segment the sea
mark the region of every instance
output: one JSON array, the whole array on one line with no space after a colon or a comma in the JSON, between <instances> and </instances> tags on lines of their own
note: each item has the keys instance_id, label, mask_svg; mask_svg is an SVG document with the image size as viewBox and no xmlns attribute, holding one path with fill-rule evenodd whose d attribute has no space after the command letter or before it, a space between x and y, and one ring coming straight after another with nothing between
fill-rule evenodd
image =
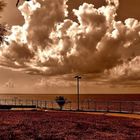
<instances>
[{"instance_id":1,"label":"sea","mask_svg":"<svg viewBox=\"0 0 140 140\"><path fill-rule=\"evenodd\" d=\"M35 94L27 94L27 93L25 94L21 93L23 94L18 93L20 94L5 94L1 93L0 95L0 99L13 99L17 98L15 99L28 100L50 100L48 101L56 100L54 99L58 96L62 96L68 100L71 101L76 101L77 99L77 94L39 94L41 93ZM81 101L91 99L89 100L105 101L109 101L107 100L113 101L111 100L115 101L113 100L122 101L140 101L140 94L130 93L132 94L80 94L79 96Z\"/></svg>"}]
</instances>

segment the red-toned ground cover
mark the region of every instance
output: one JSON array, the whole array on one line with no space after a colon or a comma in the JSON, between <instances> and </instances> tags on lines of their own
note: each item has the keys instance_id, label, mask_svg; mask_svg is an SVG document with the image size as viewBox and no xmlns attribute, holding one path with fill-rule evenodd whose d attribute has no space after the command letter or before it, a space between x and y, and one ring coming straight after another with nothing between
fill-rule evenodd
<instances>
[{"instance_id":1,"label":"red-toned ground cover","mask_svg":"<svg viewBox=\"0 0 140 140\"><path fill-rule=\"evenodd\" d=\"M46 112L42 111L0 111L0 140L140 140L140 119L127 118L123 117L117 117L102 115L96 115L79 113L65 112L60 112L50 111Z\"/></svg>"}]
</instances>

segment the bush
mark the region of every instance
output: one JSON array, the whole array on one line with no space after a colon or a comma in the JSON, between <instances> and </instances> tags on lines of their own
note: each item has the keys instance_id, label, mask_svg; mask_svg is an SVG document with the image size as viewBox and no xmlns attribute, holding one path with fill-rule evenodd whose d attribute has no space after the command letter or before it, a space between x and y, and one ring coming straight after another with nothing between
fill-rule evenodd
<instances>
[{"instance_id":1,"label":"bush","mask_svg":"<svg viewBox=\"0 0 140 140\"><path fill-rule=\"evenodd\" d=\"M61 110L62 110L64 105L65 105L66 101L66 99L62 96L57 96L55 100L58 105L59 105L60 109Z\"/></svg>"}]
</instances>

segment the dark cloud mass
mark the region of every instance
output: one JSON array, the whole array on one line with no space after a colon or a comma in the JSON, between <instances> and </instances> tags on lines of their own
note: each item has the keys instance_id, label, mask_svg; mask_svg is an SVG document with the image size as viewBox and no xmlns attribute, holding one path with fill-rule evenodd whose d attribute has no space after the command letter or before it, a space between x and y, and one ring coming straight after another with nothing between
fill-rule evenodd
<instances>
[{"instance_id":1,"label":"dark cloud mass","mask_svg":"<svg viewBox=\"0 0 140 140\"><path fill-rule=\"evenodd\" d=\"M9 41L9 45L5 44L0 48L0 65L14 69L18 69L26 71L27 73L34 74L52 75L67 74L75 73L86 74L94 75L98 73L99 76L107 76L110 81L131 80L140 80L140 77L135 76L140 73L140 22L133 18L126 19L124 22L115 20L116 14L117 9L119 5L119 0L106 0L106 6L99 7L98 9L92 4L83 3L77 10L75 9L72 11L77 19L77 22L68 19L67 0L54 0L56 1L48 0L34 0L29 2L24 2L24 4L19 7L19 9L24 17L25 23L21 26L14 26L11 28L11 32L9 36L7 36L7 41Z\"/></svg>"}]
</instances>

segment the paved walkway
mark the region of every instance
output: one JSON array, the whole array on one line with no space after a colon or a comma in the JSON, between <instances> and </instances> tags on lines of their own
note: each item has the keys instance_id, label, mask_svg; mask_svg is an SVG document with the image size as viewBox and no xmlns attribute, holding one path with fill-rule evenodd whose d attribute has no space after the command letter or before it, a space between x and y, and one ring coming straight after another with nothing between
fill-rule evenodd
<instances>
[{"instance_id":1,"label":"paved walkway","mask_svg":"<svg viewBox=\"0 0 140 140\"><path fill-rule=\"evenodd\" d=\"M96 114L101 115L111 116L120 117L125 117L129 118L140 119L140 115L136 114L130 114L116 113L102 113L98 112L100 113L96 112L80 112L78 113L83 113L90 114L95 115L93 114L98 115Z\"/></svg>"}]
</instances>

